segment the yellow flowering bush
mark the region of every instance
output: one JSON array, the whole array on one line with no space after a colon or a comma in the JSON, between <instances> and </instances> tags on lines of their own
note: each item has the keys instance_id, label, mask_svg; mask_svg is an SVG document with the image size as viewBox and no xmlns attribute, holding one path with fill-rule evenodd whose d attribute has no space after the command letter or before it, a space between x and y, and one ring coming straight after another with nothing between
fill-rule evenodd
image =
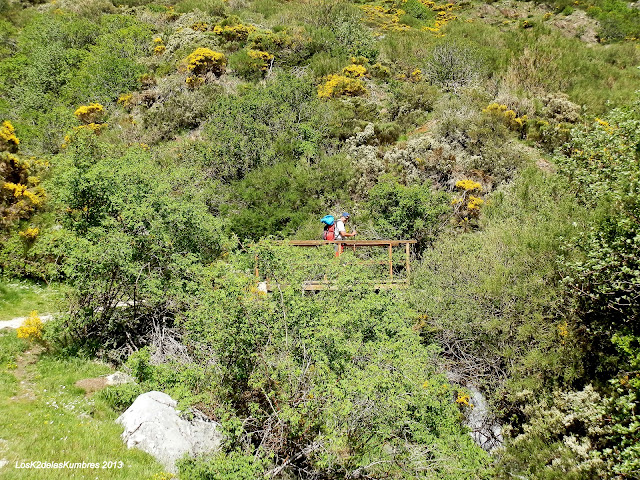
<instances>
[{"instance_id":1,"label":"yellow flowering bush","mask_svg":"<svg viewBox=\"0 0 640 480\"><path fill-rule=\"evenodd\" d=\"M366 95L367 91L364 85L360 80L351 78L341 75L328 75L326 82L318 87L318 97L323 98L334 98L342 96L355 96Z\"/></svg>"},{"instance_id":2,"label":"yellow flowering bush","mask_svg":"<svg viewBox=\"0 0 640 480\"><path fill-rule=\"evenodd\" d=\"M204 83L204 78L199 77L195 76L188 76L185 81L188 87L191 88L196 88L200 86Z\"/></svg>"},{"instance_id":3,"label":"yellow flowering bush","mask_svg":"<svg viewBox=\"0 0 640 480\"><path fill-rule=\"evenodd\" d=\"M462 190L466 192L478 191L478 192L482 191L482 185L479 183L469 179L464 179L456 182L455 187Z\"/></svg>"},{"instance_id":4,"label":"yellow flowering bush","mask_svg":"<svg viewBox=\"0 0 640 480\"><path fill-rule=\"evenodd\" d=\"M356 79L364 77L368 71L364 65L353 64L346 67L342 69L342 74L347 77Z\"/></svg>"},{"instance_id":5,"label":"yellow flowering bush","mask_svg":"<svg viewBox=\"0 0 640 480\"><path fill-rule=\"evenodd\" d=\"M505 124L510 129L516 131L520 131L525 128L527 120L527 116L518 117L515 111L510 109L504 104L492 103L481 111L484 113L497 118Z\"/></svg>"},{"instance_id":6,"label":"yellow flowering bush","mask_svg":"<svg viewBox=\"0 0 640 480\"><path fill-rule=\"evenodd\" d=\"M482 185L478 182L468 179L464 179L456 182L455 186L460 192L460 196L454 198L451 202L454 208L455 215L461 225L467 226L470 219L479 217L481 207L484 203L484 200L480 197L476 195L482 192Z\"/></svg>"},{"instance_id":7,"label":"yellow flowering bush","mask_svg":"<svg viewBox=\"0 0 640 480\"><path fill-rule=\"evenodd\" d=\"M80 106L74 113L77 119L86 124L95 123L99 123L104 113L104 108L102 104L96 103L92 103L89 105Z\"/></svg>"},{"instance_id":8,"label":"yellow flowering bush","mask_svg":"<svg viewBox=\"0 0 640 480\"><path fill-rule=\"evenodd\" d=\"M153 52L156 55L161 55L166 51L166 47L162 38L160 37L155 37L153 40L154 45Z\"/></svg>"},{"instance_id":9,"label":"yellow flowering bush","mask_svg":"<svg viewBox=\"0 0 640 480\"><path fill-rule=\"evenodd\" d=\"M457 392L456 403L459 405L473 408L474 405L470 402L470 396L467 394L461 391Z\"/></svg>"},{"instance_id":10,"label":"yellow flowering bush","mask_svg":"<svg viewBox=\"0 0 640 480\"><path fill-rule=\"evenodd\" d=\"M204 32L208 30L210 26L205 22L200 22L202 21L192 24L190 28L192 29L192 30Z\"/></svg>"},{"instance_id":11,"label":"yellow flowering bush","mask_svg":"<svg viewBox=\"0 0 640 480\"><path fill-rule=\"evenodd\" d=\"M256 31L256 28L250 25L237 24L235 25L227 25L223 26L217 25L214 27L213 32L228 41L246 41L250 34Z\"/></svg>"},{"instance_id":12,"label":"yellow flowering bush","mask_svg":"<svg viewBox=\"0 0 640 480\"><path fill-rule=\"evenodd\" d=\"M36 239L40 232L38 228L36 227L30 227L25 230L19 232L19 235L27 241L33 241Z\"/></svg>"},{"instance_id":13,"label":"yellow flowering bush","mask_svg":"<svg viewBox=\"0 0 640 480\"><path fill-rule=\"evenodd\" d=\"M265 51L255 50L250 49L247 53L251 58L260 62L260 70L265 71L268 69L269 63L274 57L274 56Z\"/></svg>"},{"instance_id":14,"label":"yellow flowering bush","mask_svg":"<svg viewBox=\"0 0 640 480\"><path fill-rule=\"evenodd\" d=\"M613 135L614 131L614 129L608 122L603 120L599 118L596 118L596 122L602 127L604 131L610 135Z\"/></svg>"},{"instance_id":15,"label":"yellow flowering bush","mask_svg":"<svg viewBox=\"0 0 640 480\"><path fill-rule=\"evenodd\" d=\"M366 22L382 30L397 31L403 31L410 30L411 26L400 23L400 19L406 12L401 9L392 7L388 8L378 5L370 5L366 4L359 7L364 11Z\"/></svg>"},{"instance_id":16,"label":"yellow flowering bush","mask_svg":"<svg viewBox=\"0 0 640 480\"><path fill-rule=\"evenodd\" d=\"M45 197L44 189L39 185L40 181L37 175L48 163L32 157L28 158L18 154L19 139L15 136L15 131L10 122L5 121L0 128L0 228L10 226L16 219L27 219L39 207L43 204Z\"/></svg>"},{"instance_id":17,"label":"yellow flowering bush","mask_svg":"<svg viewBox=\"0 0 640 480\"><path fill-rule=\"evenodd\" d=\"M221 75L225 72L227 61L226 56L222 53L214 51L208 48L201 47L193 51L184 61L186 71L197 76L201 76L211 72L217 76Z\"/></svg>"},{"instance_id":18,"label":"yellow flowering bush","mask_svg":"<svg viewBox=\"0 0 640 480\"><path fill-rule=\"evenodd\" d=\"M123 107L127 108L133 105L133 95L130 93L127 94L124 94L119 97L117 101L117 103L121 104Z\"/></svg>"},{"instance_id":19,"label":"yellow flowering bush","mask_svg":"<svg viewBox=\"0 0 640 480\"><path fill-rule=\"evenodd\" d=\"M0 151L6 151L15 152L17 149L20 142L15 133L15 129L13 125L9 121L5 120L0 127Z\"/></svg>"},{"instance_id":20,"label":"yellow flowering bush","mask_svg":"<svg viewBox=\"0 0 640 480\"><path fill-rule=\"evenodd\" d=\"M33 310L29 316L17 330L17 337L29 340L38 342L42 341L43 323L40 317L38 316L37 311Z\"/></svg>"},{"instance_id":21,"label":"yellow flowering bush","mask_svg":"<svg viewBox=\"0 0 640 480\"><path fill-rule=\"evenodd\" d=\"M438 37L444 36L441 30L446 24L459 18L451 12L461 7L460 6L450 3L442 5L437 5L433 2L428 0L420 0L423 5L428 8L437 13L436 19L433 27L427 26L423 27L423 30L434 34Z\"/></svg>"},{"instance_id":22,"label":"yellow flowering bush","mask_svg":"<svg viewBox=\"0 0 640 480\"><path fill-rule=\"evenodd\" d=\"M378 63L375 64L371 66L371 72L374 77L381 78L385 79L390 77L391 75L391 69L388 67L378 62Z\"/></svg>"}]
</instances>

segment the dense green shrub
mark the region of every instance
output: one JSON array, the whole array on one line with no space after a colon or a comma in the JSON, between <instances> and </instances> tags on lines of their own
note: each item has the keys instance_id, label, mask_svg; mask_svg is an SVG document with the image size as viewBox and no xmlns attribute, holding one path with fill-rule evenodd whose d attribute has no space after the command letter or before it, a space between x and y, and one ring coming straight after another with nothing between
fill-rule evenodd
<instances>
[{"instance_id":1,"label":"dense green shrub","mask_svg":"<svg viewBox=\"0 0 640 480\"><path fill-rule=\"evenodd\" d=\"M562 250L563 239L574 232L584 215L561 185L534 168L529 168L512 185L502 188L487 198L492 205L480 213L483 230L462 235L444 236L423 254L423 260L415 274L415 307L424 317L423 333L427 339L436 339L449 358L455 359L460 372L472 381L490 386L488 390L505 395L496 398L506 403L518 401L513 395L524 389L537 391L542 385L573 381L581 374L576 334L570 324L564 337L559 329L566 321L559 313L567 300L558 281L560 274L556 259Z\"/></svg>"},{"instance_id":2,"label":"dense green shrub","mask_svg":"<svg viewBox=\"0 0 640 480\"><path fill-rule=\"evenodd\" d=\"M69 146L60 164L55 194L64 214L64 224L71 234L66 244L64 271L68 280L77 289L70 314L60 322L61 334L57 340L63 345L85 348L90 351L111 347L117 349L128 343L131 349L146 343L156 324L170 323L180 304L180 300L202 264L216 259L229 245L222 232L220 221L209 214L205 205L188 193L191 186L182 179L163 175L148 153L138 146L119 154L102 145L92 133L77 136ZM119 308L120 302L128 302L127 308ZM182 196L176 196L175 191L182 191Z\"/></svg>"},{"instance_id":3,"label":"dense green shrub","mask_svg":"<svg viewBox=\"0 0 640 480\"><path fill-rule=\"evenodd\" d=\"M118 412L123 412L132 405L138 396L145 393L143 388L137 383L127 383L115 386L110 386L96 393L96 399L100 401L104 401L109 407Z\"/></svg>"},{"instance_id":4,"label":"dense green shrub","mask_svg":"<svg viewBox=\"0 0 640 480\"><path fill-rule=\"evenodd\" d=\"M316 97L315 89L303 79L280 74L263 86L252 87L237 95L225 96L211 104L204 130L206 142L199 151L202 166L210 171L212 177L227 180L239 179L258 166L268 166L284 160L315 158L319 153L322 143L322 135L324 128L322 114L324 109Z\"/></svg>"},{"instance_id":5,"label":"dense green shrub","mask_svg":"<svg viewBox=\"0 0 640 480\"><path fill-rule=\"evenodd\" d=\"M147 70L140 62L140 58L148 52L148 46L151 39L151 29L147 26L125 17L120 18L115 15L107 24L108 33L101 35L91 47L78 55L79 63L77 72L66 85L65 94L73 103L85 103L91 101L97 101L103 103L114 102L122 93L136 89L140 84L140 77Z\"/></svg>"},{"instance_id":6,"label":"dense green shrub","mask_svg":"<svg viewBox=\"0 0 640 480\"><path fill-rule=\"evenodd\" d=\"M372 188L369 193L369 207L371 214L375 220L375 228L382 238L394 238L403 239L412 238L418 241L418 253L432 242L446 223L445 216L449 211L449 197L442 192L432 192L429 185L402 186L392 178L385 178Z\"/></svg>"},{"instance_id":7,"label":"dense green shrub","mask_svg":"<svg viewBox=\"0 0 640 480\"><path fill-rule=\"evenodd\" d=\"M572 248L581 253L580 258L566 263L567 271L565 281L578 300L580 313L586 322L610 332L612 325L618 328L625 326L631 328L636 334L640 333L637 320L640 314L640 262L637 255L640 244L640 225L638 221L640 213L640 171L638 167L640 136L640 103L636 97L635 103L627 109L614 111L605 119L597 119L592 128L575 130L570 143L565 146L563 155L556 158L561 172L569 179L579 201L597 210L592 225L572 242Z\"/></svg>"},{"instance_id":8,"label":"dense green shrub","mask_svg":"<svg viewBox=\"0 0 640 480\"><path fill-rule=\"evenodd\" d=\"M260 480L264 477L265 462L255 458L255 456L243 454L240 452L231 452L226 454L222 453L215 456L195 459L186 459L179 464L180 476L186 480Z\"/></svg>"},{"instance_id":9,"label":"dense green shrub","mask_svg":"<svg viewBox=\"0 0 640 480\"><path fill-rule=\"evenodd\" d=\"M203 290L199 307L190 312L183 323L188 341L207 346L217 353L217 394L226 406L219 412L232 449L236 448L268 461L277 469L304 476L310 473L339 478L363 471L372 476L404 476L417 471L425 478L458 478L463 470L481 478L486 476L486 457L457 424L459 411L454 401L456 389L433 370L433 347L420 345L420 336L412 329L413 315L400 295L390 292L377 294L355 284L358 276L345 271L341 281L353 288L302 298L297 291L302 277L300 270L292 267L306 255L292 251L290 247L261 244L250 251L259 255L261 272L278 284L278 295L266 295L256 290L250 277L233 272L241 265L252 268L252 257L238 258L239 264L216 267L217 288ZM324 266L331 271L341 268L331 249L310 253L319 260L325 255ZM326 308L338 301L349 308ZM407 354L416 361L406 363ZM427 462L429 458L439 459L436 463Z\"/></svg>"},{"instance_id":10,"label":"dense green shrub","mask_svg":"<svg viewBox=\"0 0 640 480\"><path fill-rule=\"evenodd\" d=\"M322 158L317 164L304 164L289 162L283 162L270 167L259 168L246 175L244 179L232 187L232 203L221 207L221 212L227 216L233 232L241 239L249 238L254 240L271 235L290 235L311 217L321 217L323 211L329 208L335 203L348 198L347 183L352 174L349 162L340 157Z\"/></svg>"}]
</instances>

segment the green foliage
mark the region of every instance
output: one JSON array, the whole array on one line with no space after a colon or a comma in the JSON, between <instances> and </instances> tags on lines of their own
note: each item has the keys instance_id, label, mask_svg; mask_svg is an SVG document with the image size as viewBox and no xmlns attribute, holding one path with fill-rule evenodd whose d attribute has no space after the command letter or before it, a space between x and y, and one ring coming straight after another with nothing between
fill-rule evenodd
<instances>
[{"instance_id":1,"label":"green foliage","mask_svg":"<svg viewBox=\"0 0 640 480\"><path fill-rule=\"evenodd\" d=\"M149 155L142 148L131 148L121 154L110 152L90 134L78 136L68 148L64 160L64 169L58 178L57 195L66 213L64 222L71 234L67 244L65 272L68 279L77 289L76 301L72 306L72 315L57 325L66 332L58 340L63 344L87 346L90 350L124 342L144 343L153 326L151 317L161 322L170 321L201 265L217 258L230 245L222 234L220 221L209 214L205 205L189 193L188 178L163 176ZM118 308L118 302L127 302L131 308ZM175 194L177 189L183 193L179 198Z\"/></svg>"},{"instance_id":2,"label":"green foliage","mask_svg":"<svg viewBox=\"0 0 640 480\"><path fill-rule=\"evenodd\" d=\"M183 324L187 342L198 346L203 355L209 348L218 353L216 394L225 405L223 416L232 448L236 447L279 465L286 459L292 459L282 466L293 473L306 469L337 478L362 472L372 476L408 477L417 471L425 478L458 478L459 472L468 471L482 478L487 460L457 423L459 413L446 380L435 372L433 364L434 347L421 345L420 338L412 328L414 315L401 296L393 292L377 294L357 285L359 271L344 272L342 283L352 285L348 290L321 293L312 297L301 297L298 292L299 271L291 268L300 256L289 247L275 247L264 244L252 250L260 257L263 274L279 283L275 295L264 294L252 288L252 278L233 272L238 267L219 265L215 274L215 286L202 292L199 306L190 312ZM332 251L318 252L318 256L327 255L326 264L334 264ZM428 458L440 459L435 465L424 461ZM262 450L255 450L255 445L262 445ZM416 361L406 362L408 355Z\"/></svg>"},{"instance_id":3,"label":"green foliage","mask_svg":"<svg viewBox=\"0 0 640 480\"><path fill-rule=\"evenodd\" d=\"M424 4L417 0L408 0L402 5L402 9L406 11L406 13L418 19L423 20L431 20L435 18L436 14L434 11L426 7Z\"/></svg>"},{"instance_id":4,"label":"green foliage","mask_svg":"<svg viewBox=\"0 0 640 480\"><path fill-rule=\"evenodd\" d=\"M259 168L251 172L242 180L232 187L233 203L220 207L222 213L229 218L231 229L240 239L250 238L254 240L271 235L290 235L311 217L318 217L335 202L347 198L346 185L352 174L350 163L342 157L323 158L315 164L283 162L270 167Z\"/></svg>"},{"instance_id":5,"label":"green foliage","mask_svg":"<svg viewBox=\"0 0 640 480\"><path fill-rule=\"evenodd\" d=\"M386 177L369 191L369 209L374 219L376 231L384 238L392 238L403 239L412 238L418 241L418 251L422 250L433 241L446 222L444 218L449 211L449 196L442 192L433 193L427 185L402 186L391 177Z\"/></svg>"},{"instance_id":6,"label":"green foliage","mask_svg":"<svg viewBox=\"0 0 640 480\"><path fill-rule=\"evenodd\" d=\"M148 347L144 347L129 356L126 363L127 367L130 369L133 376L138 382L143 382L151 378L152 372L152 368L150 364L150 352Z\"/></svg>"},{"instance_id":7,"label":"green foliage","mask_svg":"<svg viewBox=\"0 0 640 480\"><path fill-rule=\"evenodd\" d=\"M145 393L142 387L136 383L127 383L119 385L106 387L106 388L96 393L96 399L104 403L117 412L123 412L130 406L131 406L138 396Z\"/></svg>"},{"instance_id":8,"label":"green foliage","mask_svg":"<svg viewBox=\"0 0 640 480\"><path fill-rule=\"evenodd\" d=\"M187 13L196 10L196 9L215 16L224 16L226 11L226 3L222 0L182 0L175 4L175 10L180 13Z\"/></svg>"},{"instance_id":9,"label":"green foliage","mask_svg":"<svg viewBox=\"0 0 640 480\"><path fill-rule=\"evenodd\" d=\"M458 364L462 371L470 372L471 377L506 395L500 401L519 402L511 396L522 389L539 390L544 384L574 380L580 373L580 363L572 325L567 335L561 336L559 326L564 320L555 316L566 300L557 280L559 275L556 257L561 251L563 238L573 233L584 212L577 208L562 186L535 169L527 169L510 187L501 189L487 200L493 205L484 211L483 229L478 232L442 238L423 254L423 260L415 274L415 308L426 318L422 331L427 339L438 341L451 358L467 358Z\"/></svg>"},{"instance_id":10,"label":"green foliage","mask_svg":"<svg viewBox=\"0 0 640 480\"><path fill-rule=\"evenodd\" d=\"M240 179L251 170L259 166L272 165L283 160L310 159L318 155L322 144L323 120L321 116L323 108L317 98L315 89L303 79L287 75L280 75L265 85L248 88L243 94L222 97L212 105L205 127L206 143L194 145L195 150L192 154L199 158L202 166L209 171L212 177L227 180Z\"/></svg>"},{"instance_id":11,"label":"green foliage","mask_svg":"<svg viewBox=\"0 0 640 480\"><path fill-rule=\"evenodd\" d=\"M88 50L79 55L78 71L70 80L65 92L74 103L84 103L88 101L95 101L103 103L114 101L123 93L134 89L139 86L140 77L147 69L138 61L148 50L148 45L151 38L151 31L149 27L138 23L124 16L115 16L108 21L106 26L107 32L96 39L95 45L90 46Z\"/></svg>"},{"instance_id":12,"label":"green foliage","mask_svg":"<svg viewBox=\"0 0 640 480\"><path fill-rule=\"evenodd\" d=\"M229 60L230 66L238 76L250 81L254 81L263 78L267 71L269 65L261 58L252 57L247 50L240 50L232 55Z\"/></svg>"},{"instance_id":13,"label":"green foliage","mask_svg":"<svg viewBox=\"0 0 640 480\"><path fill-rule=\"evenodd\" d=\"M580 316L587 322L608 331L613 325L617 327L628 326L637 334L637 323L640 313L640 261L637 254L640 244L640 170L638 166L640 138L640 103L637 98L635 103L627 109L614 111L604 120L598 119L590 128L573 131L571 144L567 144L563 155L556 158L561 173L569 179L579 201L595 209L594 219L590 227L571 242L572 249L576 249L582 254L576 260L564 262L567 270L565 281L577 299Z\"/></svg>"},{"instance_id":14,"label":"green foliage","mask_svg":"<svg viewBox=\"0 0 640 480\"><path fill-rule=\"evenodd\" d=\"M598 20L600 24L600 30L599 35L602 41L613 42L620 41L626 39L633 39L637 40L640 35L640 12L635 8L631 7L628 3L618 0L603 0L595 2L587 8L587 13Z\"/></svg>"},{"instance_id":15,"label":"green foliage","mask_svg":"<svg viewBox=\"0 0 640 480\"><path fill-rule=\"evenodd\" d=\"M370 31L354 17L345 16L343 17L338 17L334 30L336 39L344 49L345 53L350 56L367 58L371 63L375 62L379 52L377 47L374 42Z\"/></svg>"},{"instance_id":16,"label":"green foliage","mask_svg":"<svg viewBox=\"0 0 640 480\"><path fill-rule=\"evenodd\" d=\"M469 87L478 83L485 74L483 60L479 52L469 45L462 43L445 40L434 47L425 67L425 74L432 84L440 86L445 90L455 92L464 87Z\"/></svg>"},{"instance_id":17,"label":"green foliage","mask_svg":"<svg viewBox=\"0 0 640 480\"><path fill-rule=\"evenodd\" d=\"M232 452L225 454L223 453L210 457L183 460L179 465L180 477L185 480L260 480L264 474L264 462L256 458L252 455L247 455L240 452Z\"/></svg>"}]
</instances>

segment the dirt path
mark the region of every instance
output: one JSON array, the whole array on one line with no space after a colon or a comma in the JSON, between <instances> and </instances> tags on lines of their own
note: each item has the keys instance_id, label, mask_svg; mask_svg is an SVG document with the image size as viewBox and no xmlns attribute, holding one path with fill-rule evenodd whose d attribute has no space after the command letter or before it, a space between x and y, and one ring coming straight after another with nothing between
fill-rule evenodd
<instances>
[{"instance_id":1,"label":"dirt path","mask_svg":"<svg viewBox=\"0 0 640 480\"><path fill-rule=\"evenodd\" d=\"M44 349L38 345L34 345L28 350L17 356L16 361L17 366L13 373L19 382L20 388L20 392L15 396L10 399L13 400L27 400L31 401L36 399L36 396L34 392L34 385L28 372L29 366L34 364L37 362L38 356Z\"/></svg>"},{"instance_id":2,"label":"dirt path","mask_svg":"<svg viewBox=\"0 0 640 480\"><path fill-rule=\"evenodd\" d=\"M16 329L22 325L22 323L29 317L16 317L16 318L9 320L4 321L0 321L0 330L5 328L9 328ZM51 315L39 315L39 318L44 322L51 320L54 317Z\"/></svg>"}]
</instances>

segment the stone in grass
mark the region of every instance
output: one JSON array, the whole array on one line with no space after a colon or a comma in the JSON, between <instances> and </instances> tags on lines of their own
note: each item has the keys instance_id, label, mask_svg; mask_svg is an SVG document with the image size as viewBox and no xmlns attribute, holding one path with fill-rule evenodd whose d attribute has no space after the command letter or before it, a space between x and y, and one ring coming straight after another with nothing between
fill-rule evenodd
<instances>
[{"instance_id":1,"label":"stone in grass","mask_svg":"<svg viewBox=\"0 0 640 480\"><path fill-rule=\"evenodd\" d=\"M127 374L122 372L116 371L116 372L105 377L107 386L119 385L129 383L134 383L135 381L133 377Z\"/></svg>"},{"instance_id":2,"label":"stone in grass","mask_svg":"<svg viewBox=\"0 0 640 480\"><path fill-rule=\"evenodd\" d=\"M223 438L218 429L217 423L200 418L195 418L190 421L181 418L175 408L177 404L170 396L161 392L153 391L138 396L134 403L115 421L124 427L122 438L129 448L138 448L150 454L166 467L171 473L177 473L176 462L186 454L193 456L200 454L214 452L220 450Z\"/></svg>"},{"instance_id":3,"label":"stone in grass","mask_svg":"<svg viewBox=\"0 0 640 480\"><path fill-rule=\"evenodd\" d=\"M116 372L106 376L78 380L74 385L83 389L88 395L92 393L103 389L108 386L119 385L127 383L133 383L135 382L134 378L127 374L122 372Z\"/></svg>"}]
</instances>

